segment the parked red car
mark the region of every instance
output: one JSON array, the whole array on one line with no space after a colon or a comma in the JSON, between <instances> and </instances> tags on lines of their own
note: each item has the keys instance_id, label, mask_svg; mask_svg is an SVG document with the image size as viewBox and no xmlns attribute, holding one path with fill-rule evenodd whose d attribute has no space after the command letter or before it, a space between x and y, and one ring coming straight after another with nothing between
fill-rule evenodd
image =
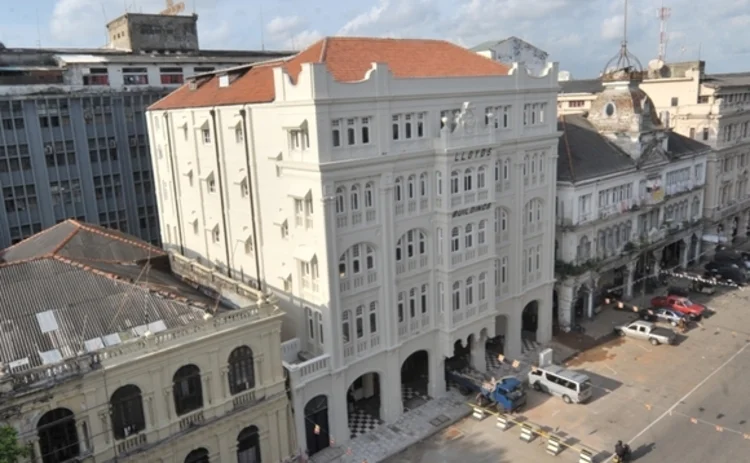
<instances>
[{"instance_id":1,"label":"parked red car","mask_svg":"<svg viewBox=\"0 0 750 463\"><path fill-rule=\"evenodd\" d=\"M700 320L707 310L706 306L696 303L685 297L673 295L666 296L660 296L654 297L651 301L651 305L655 308L667 308L681 313L689 317L694 320Z\"/></svg>"}]
</instances>

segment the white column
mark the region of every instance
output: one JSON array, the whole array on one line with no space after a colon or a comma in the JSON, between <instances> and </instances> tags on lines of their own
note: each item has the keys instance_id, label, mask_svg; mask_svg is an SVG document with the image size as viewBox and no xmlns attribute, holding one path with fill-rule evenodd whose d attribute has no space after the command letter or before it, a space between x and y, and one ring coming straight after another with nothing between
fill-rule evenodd
<instances>
[{"instance_id":1,"label":"white column","mask_svg":"<svg viewBox=\"0 0 750 463\"><path fill-rule=\"evenodd\" d=\"M429 384L428 393L431 397L436 398L445 396L447 394L445 382L445 376L444 372L445 368L445 359L440 348L435 348L430 355L429 364ZM436 341L437 344L440 341Z\"/></svg>"},{"instance_id":2,"label":"white column","mask_svg":"<svg viewBox=\"0 0 750 463\"><path fill-rule=\"evenodd\" d=\"M571 331L572 317L572 309L574 301L574 289L568 282L564 282L557 288L558 294L558 323L562 331L567 332Z\"/></svg>"},{"instance_id":3,"label":"white column","mask_svg":"<svg viewBox=\"0 0 750 463\"><path fill-rule=\"evenodd\" d=\"M378 201L377 208L377 221L382 227L382 244L383 248L379 254L381 258L380 264L382 268L378 270L378 279L382 281L381 288L382 300L380 304L381 327L386 328L381 333L381 343L385 343L386 349L397 345L399 341L398 332L398 321L395 310L396 306L396 277L394 253L394 249L396 238L394 238L395 229L394 222L395 211L394 204L394 179L391 173L381 176L380 191L377 197Z\"/></svg>"},{"instance_id":4,"label":"white column","mask_svg":"<svg viewBox=\"0 0 750 463\"><path fill-rule=\"evenodd\" d=\"M381 419L388 423L393 423L400 417L403 412L403 407L401 393L401 380L400 371L401 367L398 349L394 349L387 352L386 361L386 376L380 375L381 413Z\"/></svg>"},{"instance_id":5,"label":"white column","mask_svg":"<svg viewBox=\"0 0 750 463\"><path fill-rule=\"evenodd\" d=\"M692 235L689 235L681 240L682 244L680 251L680 265L682 269L687 269L689 262L689 255L691 240Z\"/></svg>"},{"instance_id":6,"label":"white column","mask_svg":"<svg viewBox=\"0 0 750 463\"><path fill-rule=\"evenodd\" d=\"M346 376L343 371L332 375L332 386L328 401L329 434L339 443L343 443L349 441L350 431L348 425L347 390L349 386L346 382ZM304 441L306 434L302 434L299 438L301 443ZM299 417L300 411L295 409L295 413Z\"/></svg>"},{"instance_id":7,"label":"white column","mask_svg":"<svg viewBox=\"0 0 750 463\"><path fill-rule=\"evenodd\" d=\"M636 261L632 261L626 264L625 287L623 293L625 300L629 300L633 298L633 293L634 277L636 266Z\"/></svg>"},{"instance_id":8,"label":"white column","mask_svg":"<svg viewBox=\"0 0 750 463\"><path fill-rule=\"evenodd\" d=\"M325 223L332 224L332 230L326 234L326 242L327 254L326 265L328 269L326 276L330 296L328 304L328 310L322 307L323 328L324 332L324 350L331 355L331 362L333 369L339 368L344 365L344 356L343 337L341 331L341 315L342 311L338 270L338 261L343 250L338 249L337 233L334 226L336 222L335 209L335 190L334 183L324 185L325 196L321 200L322 213L320 216L325 218ZM323 257L318 256L319 266ZM301 289L300 282L296 283ZM305 321L305 326L309 322Z\"/></svg>"},{"instance_id":9,"label":"white column","mask_svg":"<svg viewBox=\"0 0 750 463\"><path fill-rule=\"evenodd\" d=\"M292 396L293 401L294 417L294 427L296 432L298 444L298 448L301 453L307 449L306 435L306 420L304 408L306 404L303 389L294 390ZM333 398L330 394L328 397L329 408L333 399ZM329 428L331 427L332 417L329 416Z\"/></svg>"}]
</instances>

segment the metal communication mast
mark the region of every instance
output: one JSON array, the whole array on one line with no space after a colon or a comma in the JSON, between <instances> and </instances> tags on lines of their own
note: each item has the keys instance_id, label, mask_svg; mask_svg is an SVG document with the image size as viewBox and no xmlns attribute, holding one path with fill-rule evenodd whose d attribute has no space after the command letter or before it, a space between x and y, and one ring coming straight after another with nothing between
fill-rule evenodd
<instances>
[{"instance_id":1,"label":"metal communication mast","mask_svg":"<svg viewBox=\"0 0 750 463\"><path fill-rule=\"evenodd\" d=\"M669 40L666 25L668 20L671 15L671 8L664 7L662 2L662 7L657 10L657 17L660 22L660 26L659 49L657 60L661 62L665 62L667 45Z\"/></svg>"}]
</instances>

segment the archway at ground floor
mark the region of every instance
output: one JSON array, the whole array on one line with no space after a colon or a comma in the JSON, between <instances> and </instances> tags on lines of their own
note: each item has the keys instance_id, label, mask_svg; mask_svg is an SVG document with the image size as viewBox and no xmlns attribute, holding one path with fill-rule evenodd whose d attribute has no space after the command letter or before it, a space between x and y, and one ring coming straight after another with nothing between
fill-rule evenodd
<instances>
[{"instance_id":1,"label":"archway at ground floor","mask_svg":"<svg viewBox=\"0 0 750 463\"><path fill-rule=\"evenodd\" d=\"M328 405L328 399L326 395L321 394L313 398L305 405L304 410L307 449L308 455L312 455L330 446L331 437L329 428Z\"/></svg>"},{"instance_id":2,"label":"archway at ground floor","mask_svg":"<svg viewBox=\"0 0 750 463\"><path fill-rule=\"evenodd\" d=\"M429 399L429 353L422 349L411 354L403 363L401 367L401 392L403 411L405 412L416 408L426 403Z\"/></svg>"},{"instance_id":3,"label":"archway at ground floor","mask_svg":"<svg viewBox=\"0 0 750 463\"><path fill-rule=\"evenodd\" d=\"M507 334L509 320L506 315L497 315L495 318L495 337L488 337L485 342L485 347L486 367L488 371L492 371L501 367L502 365L498 358L499 355L505 355L506 350Z\"/></svg>"},{"instance_id":4,"label":"archway at ground floor","mask_svg":"<svg viewBox=\"0 0 750 463\"><path fill-rule=\"evenodd\" d=\"M739 230L739 223L740 221L738 216L736 216L731 219L730 225L731 223L731 236L733 240L737 237Z\"/></svg>"},{"instance_id":5,"label":"archway at ground floor","mask_svg":"<svg viewBox=\"0 0 750 463\"><path fill-rule=\"evenodd\" d=\"M525 306L522 312L522 339L528 340L536 342L537 338L537 332L539 325L539 304L537 300L533 300Z\"/></svg>"},{"instance_id":6,"label":"archway at ground floor","mask_svg":"<svg viewBox=\"0 0 750 463\"><path fill-rule=\"evenodd\" d=\"M351 384L347 392L347 412L350 437L352 439L373 430L382 424L381 415L381 392L380 375L374 372L370 372L362 375Z\"/></svg>"},{"instance_id":7,"label":"archway at ground floor","mask_svg":"<svg viewBox=\"0 0 750 463\"><path fill-rule=\"evenodd\" d=\"M693 234L691 237L689 252L688 264L691 266L697 264L696 260L696 256L698 256L699 252L700 240L696 234Z\"/></svg>"},{"instance_id":8,"label":"archway at ground floor","mask_svg":"<svg viewBox=\"0 0 750 463\"><path fill-rule=\"evenodd\" d=\"M666 270L672 269L680 265L680 257L683 250L684 243L682 239L681 239L673 243L666 245L663 250L660 264L660 268Z\"/></svg>"}]
</instances>

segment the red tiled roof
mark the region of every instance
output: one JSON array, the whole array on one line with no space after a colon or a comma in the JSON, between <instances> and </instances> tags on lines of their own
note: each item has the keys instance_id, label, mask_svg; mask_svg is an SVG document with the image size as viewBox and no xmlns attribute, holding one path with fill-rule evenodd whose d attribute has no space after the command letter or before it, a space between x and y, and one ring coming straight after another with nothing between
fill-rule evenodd
<instances>
[{"instance_id":1,"label":"red tiled roof","mask_svg":"<svg viewBox=\"0 0 750 463\"><path fill-rule=\"evenodd\" d=\"M362 80L374 62L387 64L395 78L420 78L506 76L511 68L449 42L438 40L337 37L330 37L317 42L288 60L280 60L248 66L245 72L227 87L218 87L218 74L198 79L199 87L191 91L187 83L149 108L159 110L239 104L265 103L273 101L275 97L273 69L282 65L294 82L298 76L304 63L324 63L337 82L354 82Z\"/></svg>"}]
</instances>

